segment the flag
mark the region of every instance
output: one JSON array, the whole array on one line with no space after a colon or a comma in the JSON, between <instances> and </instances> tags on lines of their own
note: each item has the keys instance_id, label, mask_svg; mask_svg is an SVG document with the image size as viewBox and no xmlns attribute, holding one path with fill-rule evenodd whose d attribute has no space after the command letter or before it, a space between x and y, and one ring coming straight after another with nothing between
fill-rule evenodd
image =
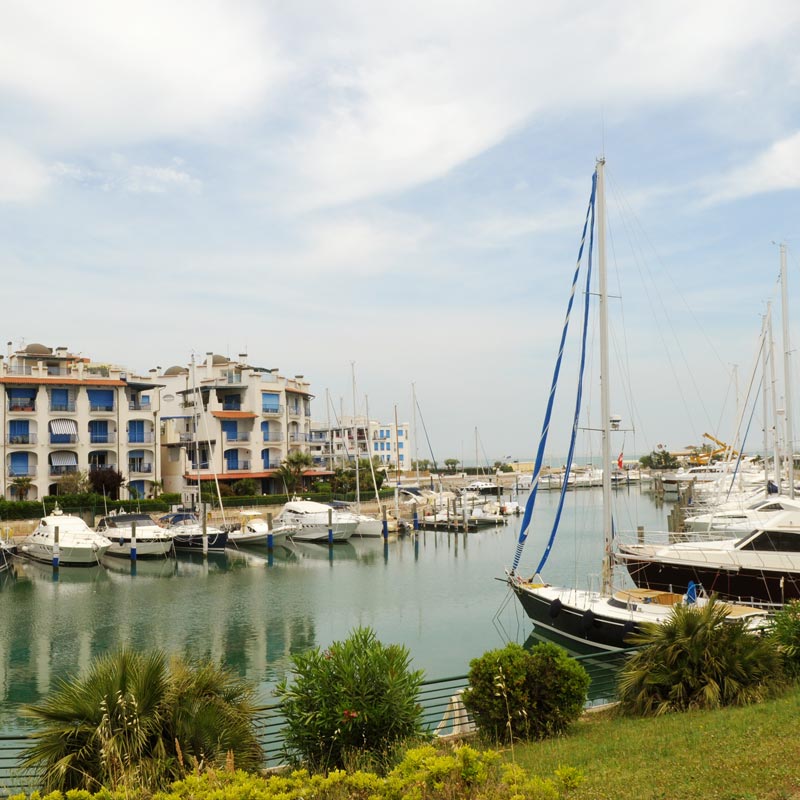
<instances>
[{"instance_id":1,"label":"flag","mask_svg":"<svg viewBox=\"0 0 800 800\"><path fill-rule=\"evenodd\" d=\"M617 464L619 469L623 469L623 453L621 452L618 457Z\"/></svg>"}]
</instances>

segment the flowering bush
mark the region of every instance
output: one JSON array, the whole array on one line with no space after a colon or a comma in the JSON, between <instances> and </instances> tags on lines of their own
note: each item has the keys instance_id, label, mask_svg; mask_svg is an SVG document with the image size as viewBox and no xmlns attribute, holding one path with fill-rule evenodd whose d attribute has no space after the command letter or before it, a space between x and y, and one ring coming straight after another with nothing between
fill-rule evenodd
<instances>
[{"instance_id":1,"label":"flowering bush","mask_svg":"<svg viewBox=\"0 0 800 800\"><path fill-rule=\"evenodd\" d=\"M365 764L380 769L391 765L394 750L400 744L418 735L421 730L421 708L416 701L423 672L409 670L410 657L407 648L397 645L382 645L370 628L357 628L346 641L333 643L326 651L316 649L293 656L293 681L281 681L276 690L287 721L285 737L288 758L301 759L312 770L319 771Z\"/></svg>"}]
</instances>

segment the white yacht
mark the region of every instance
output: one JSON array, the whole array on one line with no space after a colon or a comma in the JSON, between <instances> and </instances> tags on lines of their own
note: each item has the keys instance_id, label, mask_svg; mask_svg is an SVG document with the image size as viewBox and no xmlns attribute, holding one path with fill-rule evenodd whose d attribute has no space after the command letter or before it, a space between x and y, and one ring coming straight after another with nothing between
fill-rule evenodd
<instances>
[{"instance_id":1,"label":"white yacht","mask_svg":"<svg viewBox=\"0 0 800 800\"><path fill-rule=\"evenodd\" d=\"M271 530L267 522L261 515L261 511L251 510L241 510L239 513L240 521L222 527L228 534L227 546L231 547L244 546L268 546L270 533L272 536L272 545L278 545L283 544L288 536L294 534L294 529L290 526L285 524L274 526Z\"/></svg>"},{"instance_id":2,"label":"white yacht","mask_svg":"<svg viewBox=\"0 0 800 800\"><path fill-rule=\"evenodd\" d=\"M56 530L58 530L58 550L59 566L97 566L100 558L111 547L111 541L101 534L93 531L80 517L64 514L57 505L51 514L41 518L35 530L24 539L19 549L22 554L32 559L49 563L53 561L56 548Z\"/></svg>"},{"instance_id":3,"label":"white yacht","mask_svg":"<svg viewBox=\"0 0 800 800\"><path fill-rule=\"evenodd\" d=\"M170 532L153 521L149 515L142 513L122 513L110 514L102 518L96 527L96 531L107 537L111 543L106 555L131 558L134 528L136 536L136 557L164 557L173 550L173 537Z\"/></svg>"},{"instance_id":4,"label":"white yacht","mask_svg":"<svg viewBox=\"0 0 800 800\"><path fill-rule=\"evenodd\" d=\"M687 517L684 523L688 531L699 533L711 533L744 534L769 525L775 516L781 512L793 510L800 511L800 500L775 495L763 498L744 507L735 508L724 508L693 516Z\"/></svg>"},{"instance_id":5,"label":"white yacht","mask_svg":"<svg viewBox=\"0 0 800 800\"><path fill-rule=\"evenodd\" d=\"M295 541L317 541L324 542L329 540L329 520L334 542L348 541L354 533L358 524L358 518L353 514L340 512L324 504L313 501L294 499L286 504L283 510L276 519L277 523L296 529L289 536Z\"/></svg>"}]
</instances>

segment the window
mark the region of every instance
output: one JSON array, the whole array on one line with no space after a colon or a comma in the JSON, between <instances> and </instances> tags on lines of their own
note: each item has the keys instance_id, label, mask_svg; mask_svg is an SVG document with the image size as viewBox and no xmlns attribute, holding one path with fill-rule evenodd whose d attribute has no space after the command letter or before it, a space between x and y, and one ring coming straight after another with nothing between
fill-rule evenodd
<instances>
[{"instance_id":1,"label":"window","mask_svg":"<svg viewBox=\"0 0 800 800\"><path fill-rule=\"evenodd\" d=\"M87 393L89 398L90 406L91 411L114 411L114 390L107 390L89 389Z\"/></svg>"},{"instance_id":2,"label":"window","mask_svg":"<svg viewBox=\"0 0 800 800\"><path fill-rule=\"evenodd\" d=\"M276 413L280 410L279 397L278 393L262 392L262 412L269 412Z\"/></svg>"}]
</instances>

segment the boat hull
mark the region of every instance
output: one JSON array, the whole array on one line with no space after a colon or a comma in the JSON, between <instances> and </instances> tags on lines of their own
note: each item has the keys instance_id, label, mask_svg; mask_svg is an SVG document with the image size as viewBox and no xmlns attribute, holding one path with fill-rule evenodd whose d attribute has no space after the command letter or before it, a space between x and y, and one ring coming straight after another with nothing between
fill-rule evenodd
<instances>
[{"instance_id":1,"label":"boat hull","mask_svg":"<svg viewBox=\"0 0 800 800\"><path fill-rule=\"evenodd\" d=\"M741 567L726 568L718 565L711 565L667 562L641 557L631 557L620 551L617 557L626 567L633 581L638 587L663 590L683 590L691 581L702 586L709 595L714 594L725 600L781 604L791 600L800 599L800 573L783 570L768 571Z\"/></svg>"},{"instance_id":2,"label":"boat hull","mask_svg":"<svg viewBox=\"0 0 800 800\"><path fill-rule=\"evenodd\" d=\"M141 538L137 536L136 545L137 558L155 558L167 556L172 550L173 543L171 537L167 538L162 537L156 538ZM121 558L131 558L132 542L131 537L114 537L111 541L111 546L106 550L106 555Z\"/></svg>"},{"instance_id":3,"label":"boat hull","mask_svg":"<svg viewBox=\"0 0 800 800\"><path fill-rule=\"evenodd\" d=\"M180 551L203 552L203 534L200 532L190 532L182 533L176 532L173 536L173 545L175 549ZM207 550L221 552L225 550L228 542L228 532L207 533Z\"/></svg>"},{"instance_id":4,"label":"boat hull","mask_svg":"<svg viewBox=\"0 0 800 800\"><path fill-rule=\"evenodd\" d=\"M325 526L314 524L307 524L298 526L291 536L292 540L296 541L315 542L326 542L330 540L329 533L329 529ZM353 522L351 523L342 523L334 524L332 531L332 538L333 542L344 542L349 540L353 535L355 531L357 523Z\"/></svg>"},{"instance_id":5,"label":"boat hull","mask_svg":"<svg viewBox=\"0 0 800 800\"><path fill-rule=\"evenodd\" d=\"M579 604L574 606L557 598L526 589L525 584L511 584L524 610L532 621L536 632L574 652L593 652L618 649L631 646L625 640L633 633L638 632L639 628L634 622L611 619Z\"/></svg>"},{"instance_id":6,"label":"boat hull","mask_svg":"<svg viewBox=\"0 0 800 800\"><path fill-rule=\"evenodd\" d=\"M94 547L81 545L71 546L59 545L59 566L78 566L82 567L97 566L101 557L106 553L107 546ZM52 545L38 543L28 544L23 543L21 550L25 556L38 562L52 564L54 556L54 549Z\"/></svg>"}]
</instances>

